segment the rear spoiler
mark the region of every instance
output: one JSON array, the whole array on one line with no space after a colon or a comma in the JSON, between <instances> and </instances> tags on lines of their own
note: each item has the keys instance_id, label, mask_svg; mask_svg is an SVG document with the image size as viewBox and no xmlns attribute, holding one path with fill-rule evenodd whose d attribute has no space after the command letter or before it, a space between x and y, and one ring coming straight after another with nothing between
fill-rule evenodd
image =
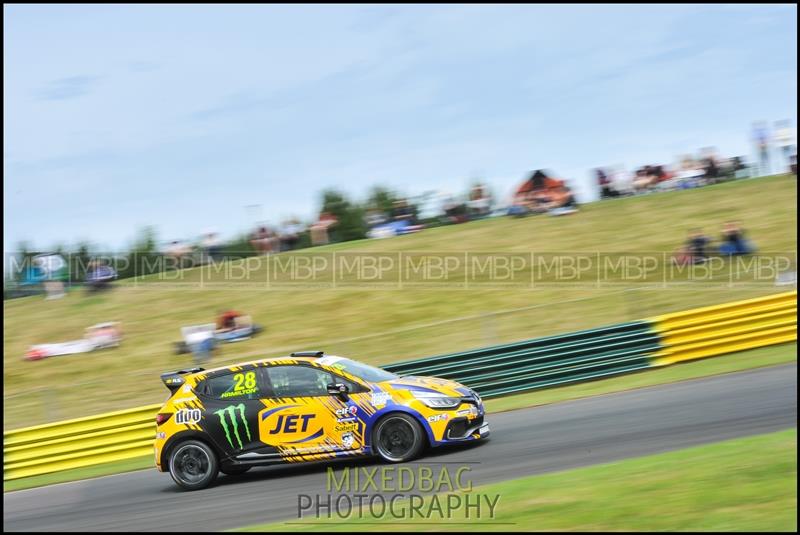
<instances>
[{"instance_id":1,"label":"rear spoiler","mask_svg":"<svg viewBox=\"0 0 800 535\"><path fill-rule=\"evenodd\" d=\"M205 370L201 366L189 369L163 373L160 377L162 381L171 393L175 393L185 382L183 375L197 373Z\"/></svg>"},{"instance_id":2,"label":"rear spoiler","mask_svg":"<svg viewBox=\"0 0 800 535\"><path fill-rule=\"evenodd\" d=\"M319 358L323 357L324 353L323 351L299 351L291 353L291 357L308 357Z\"/></svg>"}]
</instances>

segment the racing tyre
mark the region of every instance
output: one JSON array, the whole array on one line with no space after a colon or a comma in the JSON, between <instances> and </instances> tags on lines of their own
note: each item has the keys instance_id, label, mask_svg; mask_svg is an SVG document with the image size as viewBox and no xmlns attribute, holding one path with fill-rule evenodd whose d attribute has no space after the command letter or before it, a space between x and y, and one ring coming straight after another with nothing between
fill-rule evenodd
<instances>
[{"instance_id":1,"label":"racing tyre","mask_svg":"<svg viewBox=\"0 0 800 535\"><path fill-rule=\"evenodd\" d=\"M381 419L374 428L372 442L374 450L382 459L388 462L396 463L409 461L417 457L421 452L425 444L425 437L423 429L413 417L402 413L392 413Z\"/></svg>"},{"instance_id":2,"label":"racing tyre","mask_svg":"<svg viewBox=\"0 0 800 535\"><path fill-rule=\"evenodd\" d=\"M207 487L216 479L219 469L217 457L213 450L205 443L195 440L188 440L175 445L169 456L169 467L172 478L181 488L188 490L199 490Z\"/></svg>"},{"instance_id":3,"label":"racing tyre","mask_svg":"<svg viewBox=\"0 0 800 535\"><path fill-rule=\"evenodd\" d=\"M189 352L189 348L187 344L185 342L181 341L182 342L175 342L174 345L174 350L175 354L179 355L184 354Z\"/></svg>"},{"instance_id":4,"label":"racing tyre","mask_svg":"<svg viewBox=\"0 0 800 535\"><path fill-rule=\"evenodd\" d=\"M235 476L243 474L250 470L251 466L224 466L220 468L220 472L226 475Z\"/></svg>"}]
</instances>

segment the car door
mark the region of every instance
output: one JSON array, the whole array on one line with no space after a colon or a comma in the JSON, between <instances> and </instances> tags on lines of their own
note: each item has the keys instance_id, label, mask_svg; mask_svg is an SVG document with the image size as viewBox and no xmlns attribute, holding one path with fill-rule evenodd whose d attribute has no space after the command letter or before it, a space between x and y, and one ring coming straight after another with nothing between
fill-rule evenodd
<instances>
[{"instance_id":1,"label":"car door","mask_svg":"<svg viewBox=\"0 0 800 535\"><path fill-rule=\"evenodd\" d=\"M204 428L218 447L232 456L236 457L250 451L263 449L264 444L259 441L258 432L258 413L263 407L260 399L271 394L267 380L256 367L244 367L240 369L227 371L208 378L199 386L198 391L203 401L204 411ZM278 453L273 447L272 452Z\"/></svg>"},{"instance_id":2,"label":"car door","mask_svg":"<svg viewBox=\"0 0 800 535\"><path fill-rule=\"evenodd\" d=\"M363 443L364 422L358 419L357 414L359 410L352 396L344 397L328 394L327 385L337 383L346 383L351 392L360 387L322 368L299 364L269 365L265 370L272 390L272 396L262 400L265 407L259 414L259 434L262 442L276 447L286 456L317 456L321 458L336 452L361 449Z\"/></svg>"}]
</instances>

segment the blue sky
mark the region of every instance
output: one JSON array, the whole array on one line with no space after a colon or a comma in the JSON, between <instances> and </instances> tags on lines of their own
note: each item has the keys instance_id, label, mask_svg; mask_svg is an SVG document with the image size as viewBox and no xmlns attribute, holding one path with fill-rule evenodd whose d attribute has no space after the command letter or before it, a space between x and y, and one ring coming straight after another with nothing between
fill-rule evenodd
<instances>
[{"instance_id":1,"label":"blue sky","mask_svg":"<svg viewBox=\"0 0 800 535\"><path fill-rule=\"evenodd\" d=\"M124 248L143 225L154 224L161 239L192 238L209 228L230 236L247 229L256 214L245 206L261 204L261 217L276 223L290 215L311 219L319 208L319 191L334 185L361 198L372 184L385 184L410 195L432 189L461 193L476 176L485 179L501 198L532 170L545 167L570 180L583 199L590 199L589 170L598 165L672 162L678 154L714 145L724 154L750 154L749 131L752 120L797 119L797 20L796 5L686 5L328 6L324 5L70 6L4 6L4 240L8 251L23 239L40 248L88 240L102 248Z\"/></svg>"}]
</instances>

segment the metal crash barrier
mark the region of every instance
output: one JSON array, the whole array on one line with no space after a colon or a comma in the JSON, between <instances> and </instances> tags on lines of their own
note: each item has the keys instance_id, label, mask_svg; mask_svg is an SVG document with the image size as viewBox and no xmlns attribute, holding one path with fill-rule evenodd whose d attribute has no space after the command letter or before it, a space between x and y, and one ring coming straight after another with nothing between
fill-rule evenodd
<instances>
[{"instance_id":1,"label":"metal crash barrier","mask_svg":"<svg viewBox=\"0 0 800 535\"><path fill-rule=\"evenodd\" d=\"M797 292L793 291L764 297L700 308L661 316L654 318L653 322L661 337L663 348L653 356L653 366L660 366L797 340Z\"/></svg>"},{"instance_id":2,"label":"metal crash barrier","mask_svg":"<svg viewBox=\"0 0 800 535\"><path fill-rule=\"evenodd\" d=\"M9 480L140 457L153 454L153 443L155 436L155 413L161 405L150 405L131 409L4 432L4 480Z\"/></svg>"}]
</instances>

